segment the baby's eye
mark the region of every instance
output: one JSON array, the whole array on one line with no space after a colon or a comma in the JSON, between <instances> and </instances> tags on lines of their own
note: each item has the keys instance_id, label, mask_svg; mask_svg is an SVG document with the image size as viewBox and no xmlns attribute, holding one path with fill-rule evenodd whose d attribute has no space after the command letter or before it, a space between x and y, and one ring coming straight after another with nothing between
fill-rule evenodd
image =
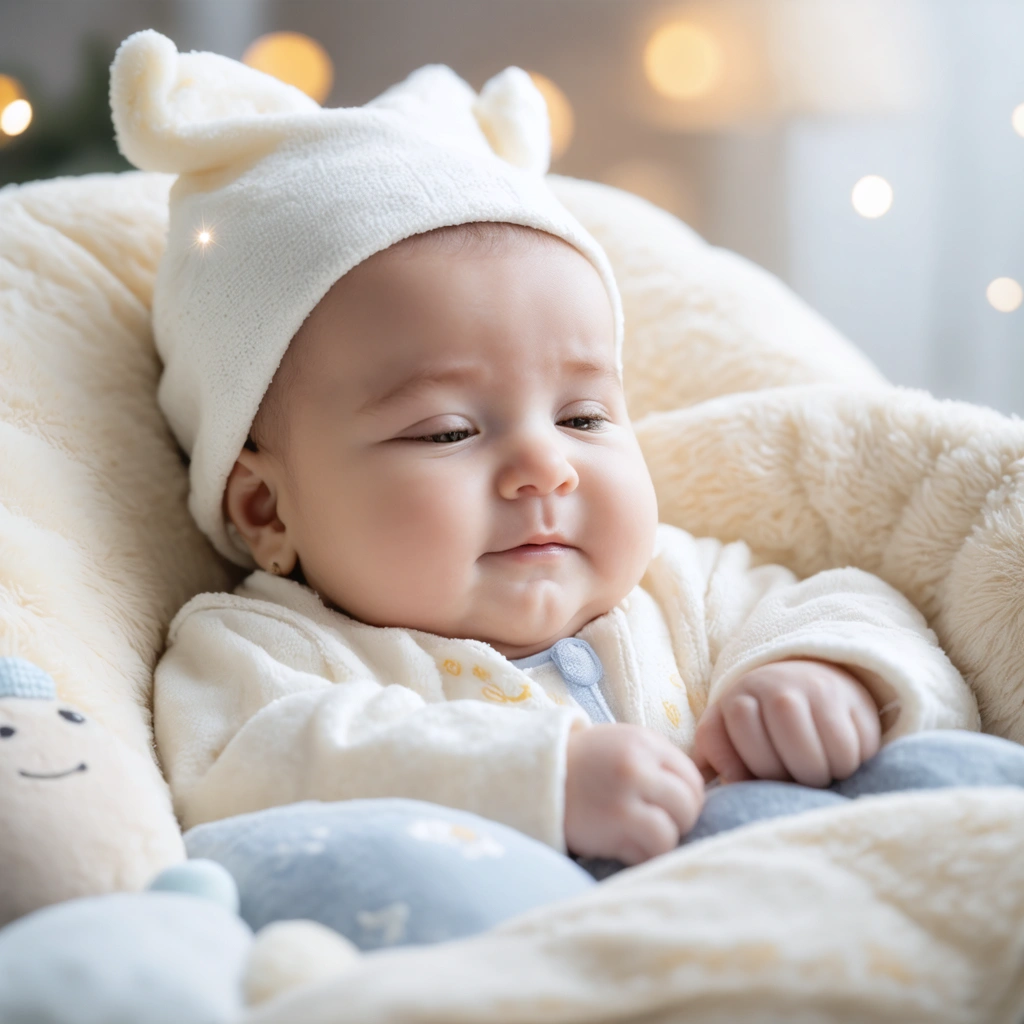
<instances>
[{"instance_id":1,"label":"baby's eye","mask_svg":"<svg viewBox=\"0 0 1024 1024\"><path fill-rule=\"evenodd\" d=\"M596 429L595 425L608 422L604 417L596 416L577 416L561 421L559 425L565 424L569 426L573 429L588 431Z\"/></svg>"},{"instance_id":2,"label":"baby's eye","mask_svg":"<svg viewBox=\"0 0 1024 1024\"><path fill-rule=\"evenodd\" d=\"M448 444L455 443L471 436L472 432L468 430L457 430L418 437L413 440L424 441L441 444Z\"/></svg>"},{"instance_id":3,"label":"baby's eye","mask_svg":"<svg viewBox=\"0 0 1024 1024\"><path fill-rule=\"evenodd\" d=\"M68 709L60 709L58 713L61 717L70 722L78 724L85 722L85 717L75 711Z\"/></svg>"}]
</instances>

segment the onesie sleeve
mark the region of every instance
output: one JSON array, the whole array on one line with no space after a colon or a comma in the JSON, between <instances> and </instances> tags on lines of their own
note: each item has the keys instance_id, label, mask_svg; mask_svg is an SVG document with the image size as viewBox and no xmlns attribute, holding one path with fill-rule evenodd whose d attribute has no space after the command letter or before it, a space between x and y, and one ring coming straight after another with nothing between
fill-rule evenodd
<instances>
[{"instance_id":1,"label":"onesie sleeve","mask_svg":"<svg viewBox=\"0 0 1024 1024\"><path fill-rule=\"evenodd\" d=\"M584 713L569 707L509 709L475 700L429 701L410 687L361 677L337 682L280 661L253 639L259 625L243 614L204 610L183 618L155 672L154 724L157 747L183 827L263 808L310 799L326 801L375 797L413 798L469 811L503 823L564 852L564 800L567 740L572 729L587 726Z\"/></svg>"},{"instance_id":2,"label":"onesie sleeve","mask_svg":"<svg viewBox=\"0 0 1024 1024\"><path fill-rule=\"evenodd\" d=\"M787 659L809 658L831 662L847 668L865 684L881 709L890 709L882 716L883 743L916 731L947 728L980 729L980 718L974 694L940 646L924 618L905 596L876 576L852 567L824 571L801 581L780 565L753 565L747 544L700 540L706 575L704 608L711 667L707 700L712 704L744 674L762 665Z\"/></svg>"}]
</instances>

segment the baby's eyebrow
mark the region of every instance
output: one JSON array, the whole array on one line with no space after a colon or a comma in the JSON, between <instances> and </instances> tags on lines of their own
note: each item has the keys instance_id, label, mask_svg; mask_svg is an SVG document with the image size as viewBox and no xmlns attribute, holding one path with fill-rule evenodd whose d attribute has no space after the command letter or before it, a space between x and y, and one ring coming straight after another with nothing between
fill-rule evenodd
<instances>
[{"instance_id":1,"label":"baby's eyebrow","mask_svg":"<svg viewBox=\"0 0 1024 1024\"><path fill-rule=\"evenodd\" d=\"M393 403L412 397L415 393L430 387L451 383L470 383L480 380L485 374L484 368L474 363L463 366L454 366L442 369L426 368L412 375L384 394L370 399L357 409L357 415L374 415ZM616 385L620 383L619 375L611 366L584 358L566 359L561 366L566 375L595 377L602 383Z\"/></svg>"},{"instance_id":2,"label":"baby's eyebrow","mask_svg":"<svg viewBox=\"0 0 1024 1024\"><path fill-rule=\"evenodd\" d=\"M594 377L601 383L616 386L621 384L621 379L617 371L608 364L594 362L587 359L574 359L563 362L563 369L574 375Z\"/></svg>"},{"instance_id":3,"label":"baby's eyebrow","mask_svg":"<svg viewBox=\"0 0 1024 1024\"><path fill-rule=\"evenodd\" d=\"M370 415L380 412L383 408L400 400L405 399L426 388L443 384L472 382L481 378L483 371L481 367L472 365L448 367L444 369L426 368L415 373L384 394L370 399L357 409L357 415Z\"/></svg>"}]
</instances>

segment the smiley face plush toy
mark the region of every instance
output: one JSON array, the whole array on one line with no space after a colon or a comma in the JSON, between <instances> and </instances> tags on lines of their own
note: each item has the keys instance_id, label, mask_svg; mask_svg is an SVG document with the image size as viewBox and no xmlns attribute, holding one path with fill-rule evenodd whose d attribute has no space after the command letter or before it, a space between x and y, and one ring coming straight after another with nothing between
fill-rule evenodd
<instances>
[{"instance_id":1,"label":"smiley face plush toy","mask_svg":"<svg viewBox=\"0 0 1024 1024\"><path fill-rule=\"evenodd\" d=\"M155 805L150 777L152 770L141 755L80 710L58 699L54 680L34 663L18 657L0 657L0 865L0 926L42 906L72 898L115 891L141 890L156 871L185 858L180 836L166 826L166 809Z\"/></svg>"}]
</instances>

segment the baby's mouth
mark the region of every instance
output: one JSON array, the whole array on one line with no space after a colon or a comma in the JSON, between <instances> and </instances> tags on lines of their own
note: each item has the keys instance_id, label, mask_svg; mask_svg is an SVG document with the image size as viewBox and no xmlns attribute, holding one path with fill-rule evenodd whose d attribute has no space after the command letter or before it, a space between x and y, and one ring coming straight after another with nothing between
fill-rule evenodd
<instances>
[{"instance_id":1,"label":"baby's mouth","mask_svg":"<svg viewBox=\"0 0 1024 1024\"><path fill-rule=\"evenodd\" d=\"M523 557L538 557L563 555L575 549L574 545L570 544L563 535L556 533L535 533L519 545L505 549L496 550L488 553L493 555Z\"/></svg>"},{"instance_id":2,"label":"baby's mouth","mask_svg":"<svg viewBox=\"0 0 1024 1024\"><path fill-rule=\"evenodd\" d=\"M26 778L46 780L47 779L56 779L66 777L73 774L86 771L88 766L84 763L81 763L75 767L66 771L57 773L35 773L19 770L19 775Z\"/></svg>"},{"instance_id":3,"label":"baby's mouth","mask_svg":"<svg viewBox=\"0 0 1024 1024\"><path fill-rule=\"evenodd\" d=\"M504 558L508 558L518 561L535 561L557 559L565 556L576 549L571 545L550 542L542 544L523 544L513 548L494 552L490 554Z\"/></svg>"}]
</instances>

